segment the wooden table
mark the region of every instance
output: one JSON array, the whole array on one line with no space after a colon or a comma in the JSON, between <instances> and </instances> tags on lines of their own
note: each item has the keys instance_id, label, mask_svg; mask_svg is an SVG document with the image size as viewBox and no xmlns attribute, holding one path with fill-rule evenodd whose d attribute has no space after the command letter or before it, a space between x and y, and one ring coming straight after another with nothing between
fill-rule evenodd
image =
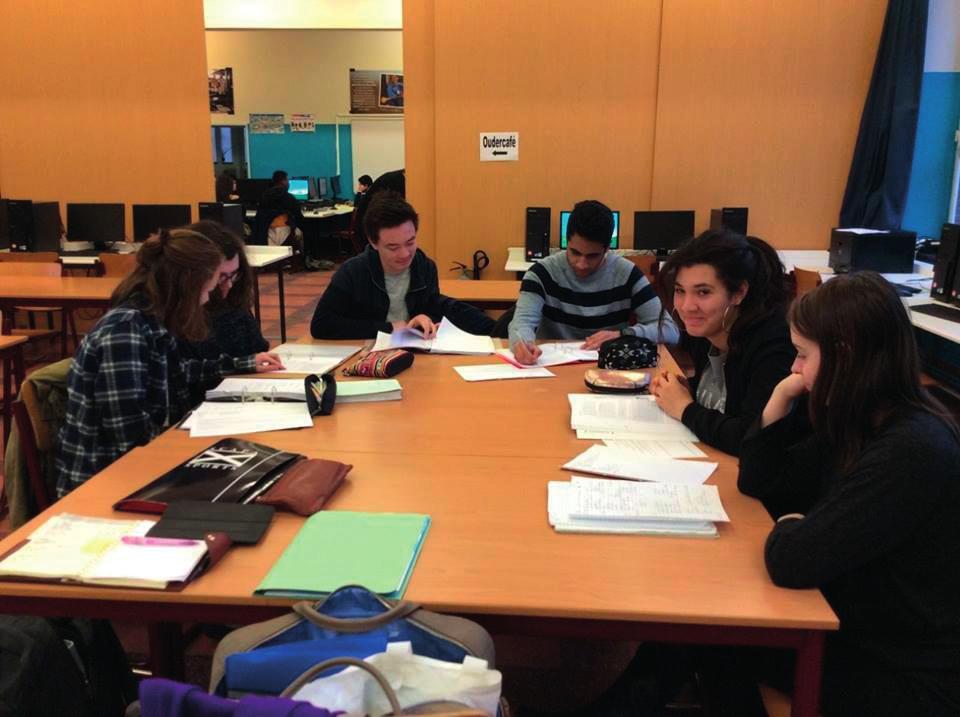
<instances>
[{"instance_id":1,"label":"wooden table","mask_svg":"<svg viewBox=\"0 0 960 717\"><path fill-rule=\"evenodd\" d=\"M503 280L440 280L439 285L441 294L473 305L482 309L506 309L516 303L519 295L520 281Z\"/></svg>"},{"instance_id":2,"label":"wooden table","mask_svg":"<svg viewBox=\"0 0 960 717\"><path fill-rule=\"evenodd\" d=\"M0 335L0 364L3 368L4 377L3 390L3 443L6 447L12 423L12 402L17 390L25 378L22 347L27 340L27 336L5 335Z\"/></svg>"},{"instance_id":3,"label":"wooden table","mask_svg":"<svg viewBox=\"0 0 960 717\"><path fill-rule=\"evenodd\" d=\"M30 304L40 306L62 306L66 309L90 307L108 308L112 292L122 279L118 277L63 277L5 276L0 284L0 311L8 311L14 305Z\"/></svg>"},{"instance_id":4,"label":"wooden table","mask_svg":"<svg viewBox=\"0 0 960 717\"><path fill-rule=\"evenodd\" d=\"M799 650L794 714L816 714L823 633L837 628L837 619L818 591L780 590L767 577L761 549L772 523L761 504L736 492L736 460L711 449L705 449L721 465L713 477L732 522L721 526L718 540L628 536L556 534L546 520L547 481L570 479L560 465L590 445L576 439L569 426L568 392L581 392L584 366L556 367L557 378L475 383L461 381L452 366L491 363L492 357L418 355L412 368L400 375L403 401L339 405L332 416L316 418L314 428L255 435L256 441L354 465L348 481L329 504L329 509L427 512L434 520L405 597L431 608L471 616L498 633L722 644L779 645ZM2 585L0 612L48 615L80 615L180 623L195 620L237 624L285 613L290 600L252 596L253 590L302 524L300 518L280 513L258 547L235 547L218 567L180 593L14 583ZM134 450L1 543L0 551L7 551L53 514L63 512L119 517L109 505L217 440L189 438L187 431L170 430L149 445Z\"/></svg>"}]
</instances>

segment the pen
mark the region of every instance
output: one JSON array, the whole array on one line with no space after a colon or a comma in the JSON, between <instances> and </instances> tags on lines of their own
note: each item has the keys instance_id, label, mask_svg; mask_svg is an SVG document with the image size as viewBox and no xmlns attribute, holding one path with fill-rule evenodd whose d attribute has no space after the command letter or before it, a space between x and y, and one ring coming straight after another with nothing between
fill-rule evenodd
<instances>
[{"instance_id":1,"label":"pen","mask_svg":"<svg viewBox=\"0 0 960 717\"><path fill-rule=\"evenodd\" d=\"M120 541L127 545L181 547L194 546L201 542L196 540L138 536L123 536Z\"/></svg>"}]
</instances>

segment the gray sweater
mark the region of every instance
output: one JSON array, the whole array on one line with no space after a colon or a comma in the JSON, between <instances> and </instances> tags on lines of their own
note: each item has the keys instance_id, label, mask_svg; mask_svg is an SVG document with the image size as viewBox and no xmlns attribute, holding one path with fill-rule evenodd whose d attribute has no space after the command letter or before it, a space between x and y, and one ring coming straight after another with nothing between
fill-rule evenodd
<instances>
[{"instance_id":1,"label":"gray sweater","mask_svg":"<svg viewBox=\"0 0 960 717\"><path fill-rule=\"evenodd\" d=\"M624 257L608 253L597 271L585 279L579 279L569 265L565 251L536 262L524 275L514 317L508 329L511 347L519 341L531 342L538 338L582 340L601 330L619 330L627 326L632 314L638 320L631 329L636 335L660 343L675 344L679 339L679 331L668 314L660 321L661 303L654 290L640 270Z\"/></svg>"}]
</instances>

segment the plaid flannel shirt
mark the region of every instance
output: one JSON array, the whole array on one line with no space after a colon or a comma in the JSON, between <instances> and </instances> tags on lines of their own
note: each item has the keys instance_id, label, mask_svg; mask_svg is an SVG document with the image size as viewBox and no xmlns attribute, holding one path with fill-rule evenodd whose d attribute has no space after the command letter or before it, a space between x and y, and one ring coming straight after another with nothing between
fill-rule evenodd
<instances>
[{"instance_id":1,"label":"plaid flannel shirt","mask_svg":"<svg viewBox=\"0 0 960 717\"><path fill-rule=\"evenodd\" d=\"M154 317L131 305L124 305L110 310L81 342L68 374L68 402L66 420L59 433L56 460L58 497L62 497L136 446L146 444L168 426L180 420L190 406L189 385L222 378L226 373L255 371L254 356L235 358L225 355L213 360L181 358L176 339Z\"/></svg>"}]
</instances>

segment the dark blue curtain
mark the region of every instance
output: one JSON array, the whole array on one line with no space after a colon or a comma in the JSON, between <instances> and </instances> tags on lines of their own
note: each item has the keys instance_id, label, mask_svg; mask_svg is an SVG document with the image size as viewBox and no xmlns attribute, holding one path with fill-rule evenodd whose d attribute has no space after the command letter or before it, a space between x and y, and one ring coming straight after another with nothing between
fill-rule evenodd
<instances>
[{"instance_id":1,"label":"dark blue curtain","mask_svg":"<svg viewBox=\"0 0 960 717\"><path fill-rule=\"evenodd\" d=\"M880 43L869 90L861 119L860 128L841 209L839 225L843 227L866 227L878 229L900 229L907 196L915 139L924 62L928 8L928 0L889 0Z\"/></svg>"}]
</instances>

